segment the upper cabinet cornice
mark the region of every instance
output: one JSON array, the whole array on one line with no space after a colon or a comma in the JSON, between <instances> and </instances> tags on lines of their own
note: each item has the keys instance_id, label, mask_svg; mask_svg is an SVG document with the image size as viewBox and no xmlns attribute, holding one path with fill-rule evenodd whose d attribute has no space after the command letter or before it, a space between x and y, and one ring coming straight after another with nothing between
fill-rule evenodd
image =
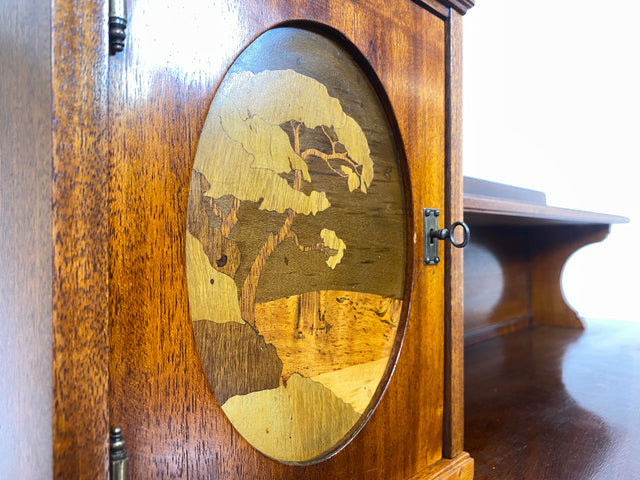
<instances>
[{"instance_id":1,"label":"upper cabinet cornice","mask_svg":"<svg viewBox=\"0 0 640 480\"><path fill-rule=\"evenodd\" d=\"M475 5L475 0L413 0L417 3L427 6L444 16L448 16L448 12L451 8L455 10L460 14L464 14Z\"/></svg>"}]
</instances>

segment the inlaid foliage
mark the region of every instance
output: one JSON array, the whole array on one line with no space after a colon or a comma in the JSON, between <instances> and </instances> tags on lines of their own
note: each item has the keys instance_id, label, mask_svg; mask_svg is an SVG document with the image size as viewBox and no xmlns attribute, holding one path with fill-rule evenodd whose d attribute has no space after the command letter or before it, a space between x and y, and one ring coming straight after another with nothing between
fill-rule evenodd
<instances>
[{"instance_id":1,"label":"inlaid foliage","mask_svg":"<svg viewBox=\"0 0 640 480\"><path fill-rule=\"evenodd\" d=\"M406 268L406 220L401 169L393 137L379 98L362 70L340 46L320 35L296 28L272 29L247 48L230 69L212 101L194 161L189 201L186 252L190 308L200 355L215 397L237 430L257 449L278 460L295 463L316 461L336 448L372 407L400 330Z\"/></svg>"}]
</instances>

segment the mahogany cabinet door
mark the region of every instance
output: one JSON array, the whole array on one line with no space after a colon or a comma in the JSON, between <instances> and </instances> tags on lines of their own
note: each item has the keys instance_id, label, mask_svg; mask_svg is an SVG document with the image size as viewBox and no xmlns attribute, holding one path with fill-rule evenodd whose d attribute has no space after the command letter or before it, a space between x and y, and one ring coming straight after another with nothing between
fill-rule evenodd
<instances>
[{"instance_id":1,"label":"mahogany cabinet door","mask_svg":"<svg viewBox=\"0 0 640 480\"><path fill-rule=\"evenodd\" d=\"M448 154L447 63L450 24L447 10L430 8L409 0L386 2L372 0L330 2L290 0L235 0L176 2L150 0L133 0L128 4L129 16L125 49L109 58L109 304L110 343L109 423L123 430L129 457L129 478L321 478L325 479L364 478L404 479L431 470L451 448L449 345L445 322L451 303L444 287L450 288L448 255L436 266L424 266L422 256L422 207L440 208L446 223L452 194ZM402 151L407 207L407 322L395 369L376 409L357 436L328 459L303 466L273 460L249 444L235 429L216 400L200 358L190 311L185 254L188 240L187 213L194 160L210 105L226 73L244 49L263 33L282 24L315 31L340 44L355 46L388 99L387 115L397 123L396 141Z\"/></svg>"}]
</instances>

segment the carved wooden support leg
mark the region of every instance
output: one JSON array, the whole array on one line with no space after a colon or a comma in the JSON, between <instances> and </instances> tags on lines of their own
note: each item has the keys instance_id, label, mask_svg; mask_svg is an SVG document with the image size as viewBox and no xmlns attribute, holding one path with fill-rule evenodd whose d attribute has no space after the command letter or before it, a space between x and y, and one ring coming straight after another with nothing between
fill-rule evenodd
<instances>
[{"instance_id":1,"label":"carved wooden support leg","mask_svg":"<svg viewBox=\"0 0 640 480\"><path fill-rule=\"evenodd\" d=\"M604 240L610 232L609 225L564 225L560 226L537 227L531 230L531 297L533 314L535 323L584 328L585 324L579 315L566 301L562 287L562 273L565 263L572 254L584 246Z\"/></svg>"}]
</instances>

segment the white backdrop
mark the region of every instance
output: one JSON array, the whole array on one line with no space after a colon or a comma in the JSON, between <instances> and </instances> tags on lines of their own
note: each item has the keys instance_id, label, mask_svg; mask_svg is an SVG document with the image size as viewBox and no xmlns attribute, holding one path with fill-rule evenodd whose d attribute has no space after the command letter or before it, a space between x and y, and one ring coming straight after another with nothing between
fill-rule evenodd
<instances>
[{"instance_id":1,"label":"white backdrop","mask_svg":"<svg viewBox=\"0 0 640 480\"><path fill-rule=\"evenodd\" d=\"M549 205L630 216L631 224L613 227L611 235L602 243L583 248L569 260L563 275L564 292L569 302L582 316L626 320L640 320L638 313L640 256L640 2L633 0L607 2L596 0L479 0L464 18L464 107L464 175L545 191Z\"/></svg>"}]
</instances>

